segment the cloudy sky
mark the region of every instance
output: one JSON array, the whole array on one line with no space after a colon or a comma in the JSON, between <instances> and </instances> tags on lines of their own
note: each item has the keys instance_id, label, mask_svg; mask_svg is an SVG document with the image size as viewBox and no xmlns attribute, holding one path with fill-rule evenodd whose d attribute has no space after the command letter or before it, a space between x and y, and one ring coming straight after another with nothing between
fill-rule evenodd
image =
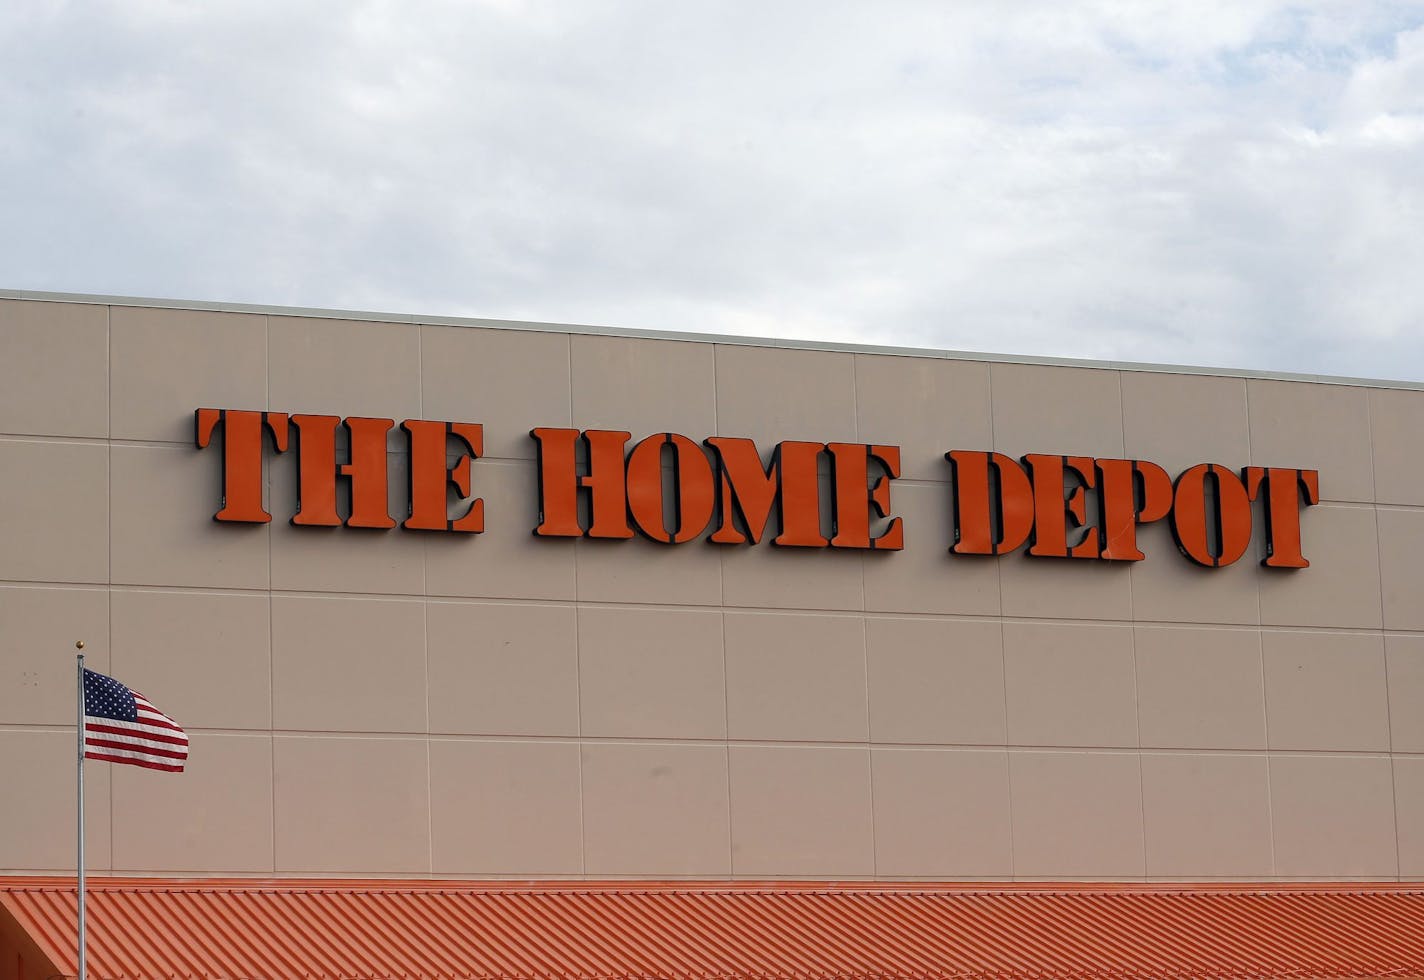
<instances>
[{"instance_id":1,"label":"cloudy sky","mask_svg":"<svg viewBox=\"0 0 1424 980\"><path fill-rule=\"evenodd\" d=\"M1424 380L1424 0L1189 0L618 2L395 2L50 2L19 0L0 10L0 287L590 323L630 327Z\"/></svg>"}]
</instances>

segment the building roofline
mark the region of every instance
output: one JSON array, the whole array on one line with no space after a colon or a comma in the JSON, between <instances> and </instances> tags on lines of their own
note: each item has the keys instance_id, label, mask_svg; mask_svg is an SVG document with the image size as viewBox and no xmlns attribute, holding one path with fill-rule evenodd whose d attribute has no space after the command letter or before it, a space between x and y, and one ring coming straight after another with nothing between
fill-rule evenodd
<instances>
[{"instance_id":1,"label":"building roofline","mask_svg":"<svg viewBox=\"0 0 1424 980\"><path fill-rule=\"evenodd\" d=\"M1158 363L989 353L985 352L717 334L491 318L441 316L274 305L10 289L0 288L0 299L249 314L532 331L822 351L1040 365L1154 373L1195 375L1303 382L1388 389L1424 390L1424 382Z\"/></svg>"}]
</instances>

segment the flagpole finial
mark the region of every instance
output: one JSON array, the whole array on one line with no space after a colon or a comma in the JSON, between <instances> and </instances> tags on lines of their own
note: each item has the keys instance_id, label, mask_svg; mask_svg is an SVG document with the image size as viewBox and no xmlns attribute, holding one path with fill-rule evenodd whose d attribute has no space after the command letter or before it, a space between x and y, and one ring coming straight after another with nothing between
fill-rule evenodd
<instances>
[{"instance_id":1,"label":"flagpole finial","mask_svg":"<svg viewBox=\"0 0 1424 980\"><path fill-rule=\"evenodd\" d=\"M76 649L81 650L85 648L86 644L84 640L78 640L75 644Z\"/></svg>"}]
</instances>

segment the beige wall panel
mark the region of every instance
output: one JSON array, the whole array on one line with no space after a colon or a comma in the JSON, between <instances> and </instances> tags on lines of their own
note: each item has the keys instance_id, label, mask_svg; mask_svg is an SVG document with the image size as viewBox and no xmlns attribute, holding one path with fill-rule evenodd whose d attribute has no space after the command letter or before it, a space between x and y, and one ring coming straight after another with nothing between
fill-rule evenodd
<instances>
[{"instance_id":1,"label":"beige wall panel","mask_svg":"<svg viewBox=\"0 0 1424 980\"><path fill-rule=\"evenodd\" d=\"M266 595L116 591L111 596L112 616L113 672L186 728L270 729L272 722L269 599Z\"/></svg>"},{"instance_id":2,"label":"beige wall panel","mask_svg":"<svg viewBox=\"0 0 1424 980\"><path fill-rule=\"evenodd\" d=\"M995 621L984 622L931 619L871 619L865 621L871 740L884 743L965 744L1003 745L1006 741L1006 727L1002 625Z\"/></svg>"},{"instance_id":3,"label":"beige wall panel","mask_svg":"<svg viewBox=\"0 0 1424 980\"><path fill-rule=\"evenodd\" d=\"M765 456L780 441L859 442L856 421L855 354L718 344L716 348L716 386L717 436L752 438Z\"/></svg>"},{"instance_id":4,"label":"beige wall panel","mask_svg":"<svg viewBox=\"0 0 1424 980\"><path fill-rule=\"evenodd\" d=\"M948 481L952 473L944 454L952 450L988 450L992 445L988 363L945 359L855 354L855 371L858 441L869 444L894 445L901 448L901 478L908 480Z\"/></svg>"},{"instance_id":5,"label":"beige wall panel","mask_svg":"<svg viewBox=\"0 0 1424 980\"><path fill-rule=\"evenodd\" d=\"M1119 373L1114 371L1022 364L996 363L991 366L994 449L1016 459L1030 453L1073 455L1119 458L1123 455L1123 414Z\"/></svg>"},{"instance_id":6,"label":"beige wall panel","mask_svg":"<svg viewBox=\"0 0 1424 980\"><path fill-rule=\"evenodd\" d=\"M527 433L534 427L570 427L570 338L568 334L426 325L421 327L421 376L424 418L435 420L482 424L485 458L534 458L536 445Z\"/></svg>"},{"instance_id":7,"label":"beige wall panel","mask_svg":"<svg viewBox=\"0 0 1424 980\"><path fill-rule=\"evenodd\" d=\"M1129 747L1138 745L1132 628L1123 626L1075 626L1059 624L1008 623L1003 624L1008 738L1009 744L1040 746Z\"/></svg>"},{"instance_id":8,"label":"beige wall panel","mask_svg":"<svg viewBox=\"0 0 1424 980\"><path fill-rule=\"evenodd\" d=\"M538 491L534 464L525 462L511 463L484 461L473 464L472 475L473 492L485 501L485 531L480 534L433 534L425 536L427 594L434 595L497 598L548 599L574 599L576 594L575 539L537 539L531 532L538 524Z\"/></svg>"},{"instance_id":9,"label":"beige wall panel","mask_svg":"<svg viewBox=\"0 0 1424 980\"><path fill-rule=\"evenodd\" d=\"M424 874L430 872L429 809L427 742L414 739L279 737L274 740L274 801L276 870L280 873Z\"/></svg>"},{"instance_id":10,"label":"beige wall panel","mask_svg":"<svg viewBox=\"0 0 1424 980\"><path fill-rule=\"evenodd\" d=\"M721 612L671 611L591 607L578 611L579 694L583 735L596 737L725 738L727 733L722 620Z\"/></svg>"},{"instance_id":11,"label":"beige wall panel","mask_svg":"<svg viewBox=\"0 0 1424 980\"><path fill-rule=\"evenodd\" d=\"M104 497L109 485L109 449L104 445L0 440L0 506L0 579L45 582L105 583L109 576L109 514Z\"/></svg>"},{"instance_id":12,"label":"beige wall panel","mask_svg":"<svg viewBox=\"0 0 1424 980\"><path fill-rule=\"evenodd\" d=\"M866 552L863 557L866 608L873 611L997 615L1000 609L999 588L999 569L995 560L981 560L974 556L952 556L947 549L953 541L951 496L947 485L894 487L892 513L902 518L905 548L899 552Z\"/></svg>"},{"instance_id":13,"label":"beige wall panel","mask_svg":"<svg viewBox=\"0 0 1424 980\"><path fill-rule=\"evenodd\" d=\"M76 736L72 721L68 731L42 732L0 729L0 773L5 783L5 800L0 806L0 873L56 873L73 875L76 859ZM112 869L109 813L111 764L90 761L85 764L86 864L91 872L106 872ZM78 696L74 686L68 686L72 698Z\"/></svg>"},{"instance_id":14,"label":"beige wall panel","mask_svg":"<svg viewBox=\"0 0 1424 980\"><path fill-rule=\"evenodd\" d=\"M1424 753L1424 637L1387 635L1385 641L1391 735L1391 747L1394 752Z\"/></svg>"},{"instance_id":15,"label":"beige wall panel","mask_svg":"<svg viewBox=\"0 0 1424 980\"><path fill-rule=\"evenodd\" d=\"M1159 877L1270 877L1273 872L1268 769L1265 755L1203 755L1143 753L1142 758L1143 800L1148 875Z\"/></svg>"},{"instance_id":16,"label":"beige wall panel","mask_svg":"<svg viewBox=\"0 0 1424 980\"><path fill-rule=\"evenodd\" d=\"M1125 457L1153 462L1163 466L1173 478L1189 467L1203 462L1218 463L1238 471L1250 462L1250 452L1245 379L1171 374L1125 370L1121 374Z\"/></svg>"},{"instance_id":17,"label":"beige wall panel","mask_svg":"<svg viewBox=\"0 0 1424 980\"><path fill-rule=\"evenodd\" d=\"M85 640L86 668L110 674L109 637L109 598L105 589L7 587L0 587L0 720L7 724L74 725L77 707L76 641Z\"/></svg>"},{"instance_id":18,"label":"beige wall panel","mask_svg":"<svg viewBox=\"0 0 1424 980\"><path fill-rule=\"evenodd\" d=\"M1144 876L1145 868L1139 756L1133 753L1065 752L1012 752L1009 756L1015 876L1024 877L1071 877L1116 878Z\"/></svg>"},{"instance_id":19,"label":"beige wall panel","mask_svg":"<svg viewBox=\"0 0 1424 980\"><path fill-rule=\"evenodd\" d=\"M130 766L116 766L113 775L113 851L115 872L155 872L244 873L267 872L274 870L272 737L194 733L190 737L190 758L182 774L158 772Z\"/></svg>"},{"instance_id":20,"label":"beige wall panel","mask_svg":"<svg viewBox=\"0 0 1424 980\"><path fill-rule=\"evenodd\" d=\"M716 547L722 563L722 601L725 606L780 609L863 610L865 600L863 555L857 550L780 547L772 545L768 535L760 544Z\"/></svg>"},{"instance_id":21,"label":"beige wall panel","mask_svg":"<svg viewBox=\"0 0 1424 980\"><path fill-rule=\"evenodd\" d=\"M0 300L0 433L24 435L45 435L105 438L109 432L108 308L103 306Z\"/></svg>"},{"instance_id":22,"label":"beige wall panel","mask_svg":"<svg viewBox=\"0 0 1424 980\"><path fill-rule=\"evenodd\" d=\"M728 613L724 616L727 692L727 736L739 740L867 741L868 721L865 640L860 618L826 616Z\"/></svg>"},{"instance_id":23,"label":"beige wall panel","mask_svg":"<svg viewBox=\"0 0 1424 980\"><path fill-rule=\"evenodd\" d=\"M1314 469L1320 471L1320 491L1322 500L1372 502L1374 489L1369 410L1365 389L1338 385L1252 379L1248 383L1252 460L1253 465Z\"/></svg>"},{"instance_id":24,"label":"beige wall panel","mask_svg":"<svg viewBox=\"0 0 1424 980\"><path fill-rule=\"evenodd\" d=\"M424 612L422 601L415 601L277 596L272 599L273 718L278 730L357 732L423 732L427 730Z\"/></svg>"},{"instance_id":25,"label":"beige wall panel","mask_svg":"<svg viewBox=\"0 0 1424 980\"><path fill-rule=\"evenodd\" d=\"M1420 453L1420 433L1424 431L1424 392L1413 390L1370 389L1367 394L1369 405L1373 452L1375 501L1386 504L1424 505L1424 453Z\"/></svg>"},{"instance_id":26,"label":"beige wall panel","mask_svg":"<svg viewBox=\"0 0 1424 980\"><path fill-rule=\"evenodd\" d=\"M194 411L202 407L244 410L267 410L267 317L258 315L126 307L113 307L110 314L110 348L112 396L112 438L177 442L191 445L194 440Z\"/></svg>"},{"instance_id":27,"label":"beige wall panel","mask_svg":"<svg viewBox=\"0 0 1424 980\"><path fill-rule=\"evenodd\" d=\"M732 872L727 751L723 746L651 744L585 744L582 749L582 767L585 870L588 875L695 876L727 876Z\"/></svg>"},{"instance_id":28,"label":"beige wall panel","mask_svg":"<svg viewBox=\"0 0 1424 980\"><path fill-rule=\"evenodd\" d=\"M581 807L578 745L564 742L468 741L435 740L430 743L431 788L431 826L434 868L436 874L489 875L579 875L583 869L580 818Z\"/></svg>"},{"instance_id":29,"label":"beige wall panel","mask_svg":"<svg viewBox=\"0 0 1424 980\"><path fill-rule=\"evenodd\" d=\"M271 588L275 590L421 595L425 590L425 540L432 532L407 531L398 526L388 529L299 526L290 523L297 504L296 460L289 456L272 465ZM407 455L391 453L387 456L389 514L399 524L408 514L409 461ZM455 539L450 546L476 548L479 534L434 532L434 536ZM338 480L338 495L346 500L345 480Z\"/></svg>"},{"instance_id":30,"label":"beige wall panel","mask_svg":"<svg viewBox=\"0 0 1424 980\"><path fill-rule=\"evenodd\" d=\"M269 584L269 526L216 522L212 516L221 506L221 445L201 452L188 448L113 446L111 454L112 581L117 584L266 589Z\"/></svg>"},{"instance_id":31,"label":"beige wall panel","mask_svg":"<svg viewBox=\"0 0 1424 980\"><path fill-rule=\"evenodd\" d=\"M1390 878L1398 874L1391 763L1389 757L1280 755L1269 758L1276 875L1325 878L1352 877Z\"/></svg>"},{"instance_id":32,"label":"beige wall panel","mask_svg":"<svg viewBox=\"0 0 1424 980\"><path fill-rule=\"evenodd\" d=\"M1373 508L1323 505L1307 508L1302 515L1303 555L1312 563L1309 568L1296 570L1261 567L1257 570L1262 623L1266 625L1322 626L1348 628L1379 628L1381 624L1379 561L1375 513Z\"/></svg>"},{"instance_id":33,"label":"beige wall panel","mask_svg":"<svg viewBox=\"0 0 1424 980\"><path fill-rule=\"evenodd\" d=\"M1138 529L1137 542L1145 557L1142 561L1130 563L1132 617L1135 621L1256 625L1260 617L1257 570L1263 531L1257 526L1256 539L1244 556L1232 565L1214 568L1201 567L1183 556L1177 547L1167 519Z\"/></svg>"},{"instance_id":34,"label":"beige wall panel","mask_svg":"<svg viewBox=\"0 0 1424 980\"><path fill-rule=\"evenodd\" d=\"M650 603L684 605L719 605L722 595L721 546L709 545L705 539L677 545L665 545L637 536L627 540L600 540L584 538L573 541L541 541L536 544L552 548L566 547L576 551L578 597L581 601Z\"/></svg>"},{"instance_id":35,"label":"beige wall panel","mask_svg":"<svg viewBox=\"0 0 1424 980\"><path fill-rule=\"evenodd\" d=\"M1003 616L1038 618L1129 620L1132 616L1131 572L1124 563L1031 557L1022 550L998 559ZM975 560L967 555L963 560Z\"/></svg>"},{"instance_id":36,"label":"beige wall panel","mask_svg":"<svg viewBox=\"0 0 1424 980\"><path fill-rule=\"evenodd\" d=\"M731 780L732 870L737 876L801 876L838 877L870 876L876 873L871 801L870 752L864 748L732 746L729 751Z\"/></svg>"},{"instance_id":37,"label":"beige wall panel","mask_svg":"<svg viewBox=\"0 0 1424 980\"><path fill-rule=\"evenodd\" d=\"M1137 627L1134 631L1140 737L1144 748L1264 749L1266 745L1266 720L1260 633L1254 630Z\"/></svg>"},{"instance_id":38,"label":"beige wall panel","mask_svg":"<svg viewBox=\"0 0 1424 980\"><path fill-rule=\"evenodd\" d=\"M596 429L627 431L631 434L628 449L650 434L676 432L698 442L716 433L715 346L705 343L577 335L570 337L572 372L572 414L574 427L581 430Z\"/></svg>"},{"instance_id":39,"label":"beige wall panel","mask_svg":"<svg viewBox=\"0 0 1424 980\"><path fill-rule=\"evenodd\" d=\"M1384 629L1424 630L1424 567L1419 557L1424 551L1424 510L1404 510L1376 508L1376 516L1378 527ZM1424 431L1420 441L1424 444Z\"/></svg>"},{"instance_id":40,"label":"beige wall panel","mask_svg":"<svg viewBox=\"0 0 1424 980\"><path fill-rule=\"evenodd\" d=\"M397 424L388 435L393 448L406 441L399 422L421 416L420 327L414 324L271 316L269 320L269 408L281 412L363 417L390 418Z\"/></svg>"},{"instance_id":41,"label":"beige wall panel","mask_svg":"<svg viewBox=\"0 0 1424 980\"><path fill-rule=\"evenodd\" d=\"M1012 863L1007 753L1002 751L873 749L872 772L876 875L926 878L986 878L1012 875Z\"/></svg>"},{"instance_id":42,"label":"beige wall panel","mask_svg":"<svg viewBox=\"0 0 1424 980\"><path fill-rule=\"evenodd\" d=\"M1399 872L1402 878L1424 879L1424 759L1396 757L1393 761L1394 792L1399 854Z\"/></svg>"},{"instance_id":43,"label":"beige wall panel","mask_svg":"<svg viewBox=\"0 0 1424 980\"><path fill-rule=\"evenodd\" d=\"M576 613L573 607L442 602L428 602L426 616L430 730L435 733L577 736L579 723Z\"/></svg>"},{"instance_id":44,"label":"beige wall panel","mask_svg":"<svg viewBox=\"0 0 1424 980\"><path fill-rule=\"evenodd\" d=\"M1390 748L1389 711L1383 642L1378 634L1321 633L1269 631L1262 634L1269 748L1277 749L1337 751L1386 751Z\"/></svg>"},{"instance_id":45,"label":"beige wall panel","mask_svg":"<svg viewBox=\"0 0 1424 980\"><path fill-rule=\"evenodd\" d=\"M0 870L65 872L72 861L73 749L73 640L86 639L90 666L136 686L194 732L189 771L181 776L89 765L90 869L149 873L568 876L1019 878L1424 878L1424 657L1415 543L1424 543L1424 391L429 325L4 301L0 303L0 434L0 512L0 772L19 776L0 813ZM903 449L892 511L905 520L905 553L538 539L533 426L626 429L755 439L765 459L779 440L878 442ZM954 558L947 449L990 449L1150 459L1175 474L1196 462L1317 467L1326 504L1301 511L1307 570L1259 569L1263 528L1236 566L1202 571L1179 556L1166 521L1139 530L1144 563ZM292 528L297 461L267 452L270 527L219 524L222 445L192 450L192 410L202 406L483 423L487 455L472 468L489 530L480 536ZM391 516L405 516L406 458L393 430ZM823 524L829 529L828 465L822 464ZM110 437L169 446L83 444Z\"/></svg>"}]
</instances>

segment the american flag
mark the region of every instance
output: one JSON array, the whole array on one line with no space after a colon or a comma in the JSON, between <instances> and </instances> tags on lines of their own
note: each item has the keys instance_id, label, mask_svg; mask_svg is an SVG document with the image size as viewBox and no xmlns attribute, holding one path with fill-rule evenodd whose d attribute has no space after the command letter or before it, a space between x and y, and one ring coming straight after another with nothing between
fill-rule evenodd
<instances>
[{"instance_id":1,"label":"american flag","mask_svg":"<svg viewBox=\"0 0 1424 980\"><path fill-rule=\"evenodd\" d=\"M170 772L182 772L188 753L188 737L182 728L158 710L142 696L110 677L85 669L83 673L84 705L84 756L88 759L140 766Z\"/></svg>"}]
</instances>

